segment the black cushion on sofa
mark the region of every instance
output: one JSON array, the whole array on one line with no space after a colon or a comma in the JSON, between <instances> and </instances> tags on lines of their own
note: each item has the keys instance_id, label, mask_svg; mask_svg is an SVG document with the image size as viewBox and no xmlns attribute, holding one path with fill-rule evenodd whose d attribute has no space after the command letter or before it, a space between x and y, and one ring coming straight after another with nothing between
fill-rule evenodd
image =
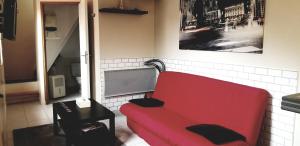
<instances>
[{"instance_id":1,"label":"black cushion on sofa","mask_svg":"<svg viewBox=\"0 0 300 146\"><path fill-rule=\"evenodd\" d=\"M130 102L140 106L147 107L160 107L164 105L164 102L154 98L143 98L139 99L133 99L128 101Z\"/></svg>"},{"instance_id":2,"label":"black cushion on sofa","mask_svg":"<svg viewBox=\"0 0 300 146\"><path fill-rule=\"evenodd\" d=\"M224 127L218 125L206 124L200 124L198 125L190 126L186 128L186 129L202 136L206 138L212 142L213 143L217 145L223 144L235 141L240 141L238 140L245 141L246 141L246 138L242 135L234 131Z\"/></svg>"}]
</instances>

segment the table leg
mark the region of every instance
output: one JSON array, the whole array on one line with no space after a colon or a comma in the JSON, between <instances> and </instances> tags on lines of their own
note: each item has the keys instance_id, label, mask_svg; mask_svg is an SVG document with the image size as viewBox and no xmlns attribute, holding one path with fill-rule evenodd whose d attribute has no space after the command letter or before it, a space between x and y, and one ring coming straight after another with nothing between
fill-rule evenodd
<instances>
[{"instance_id":1,"label":"table leg","mask_svg":"<svg viewBox=\"0 0 300 146\"><path fill-rule=\"evenodd\" d=\"M54 135L58 135L58 123L57 112L53 103L53 127Z\"/></svg>"},{"instance_id":2,"label":"table leg","mask_svg":"<svg viewBox=\"0 0 300 146\"><path fill-rule=\"evenodd\" d=\"M116 145L115 144L115 117L111 117L113 118L110 118L109 123L110 132L112 139L112 146Z\"/></svg>"}]
</instances>

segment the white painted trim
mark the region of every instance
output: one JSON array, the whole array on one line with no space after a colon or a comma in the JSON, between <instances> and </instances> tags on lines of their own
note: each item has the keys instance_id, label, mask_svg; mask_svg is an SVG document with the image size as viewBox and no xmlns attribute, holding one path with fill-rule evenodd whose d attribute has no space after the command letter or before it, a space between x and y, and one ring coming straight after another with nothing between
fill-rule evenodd
<instances>
[{"instance_id":1,"label":"white painted trim","mask_svg":"<svg viewBox=\"0 0 300 146\"><path fill-rule=\"evenodd\" d=\"M36 46L37 72L38 81L39 85L40 99L41 104L46 104L46 91L47 93L46 86L46 81L45 74L46 76L45 68L46 66L45 61L45 57L44 50L45 52L44 45L44 39L43 26L43 22L42 17L43 19L42 12L42 0L37 0L36 3Z\"/></svg>"},{"instance_id":2,"label":"white painted trim","mask_svg":"<svg viewBox=\"0 0 300 146\"><path fill-rule=\"evenodd\" d=\"M81 72L81 96L84 98L89 98L91 97L90 88L90 64L89 49L89 45L88 26L88 13L87 0L81 0L81 1L79 4L79 24L80 44L80 48ZM88 57L84 56L87 55L88 55Z\"/></svg>"},{"instance_id":3,"label":"white painted trim","mask_svg":"<svg viewBox=\"0 0 300 146\"><path fill-rule=\"evenodd\" d=\"M101 92L102 92L101 85L101 76L100 78L101 70L101 61L100 44L100 35L99 18L99 11L98 13L99 8L99 4L98 0L93 0L93 9L94 7L93 13L95 14L94 19L94 54L95 72L95 93L96 97L93 99L95 99L100 103L102 103Z\"/></svg>"}]
</instances>

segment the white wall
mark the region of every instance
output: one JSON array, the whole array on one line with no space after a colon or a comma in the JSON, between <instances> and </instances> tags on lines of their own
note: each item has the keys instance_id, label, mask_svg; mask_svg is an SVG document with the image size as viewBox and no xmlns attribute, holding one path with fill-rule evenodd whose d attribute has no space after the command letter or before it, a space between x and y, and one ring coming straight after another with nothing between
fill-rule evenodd
<instances>
[{"instance_id":1,"label":"white wall","mask_svg":"<svg viewBox=\"0 0 300 146\"><path fill-rule=\"evenodd\" d=\"M116 100L106 100L102 98L103 94L103 86L101 81L103 81L103 70L101 67L105 60L113 60L126 59L130 58L137 59L147 57L153 57L154 53L155 29L154 31L155 4L155 0L142 0L144 1L136 0L124 1L125 5L125 8L137 8L143 10L147 10L149 14L139 16L139 15L110 14L106 13L99 13L97 8L113 7L117 7L120 1L116 0L102 0L100 1L94 0L94 9L95 16L94 21L95 29L94 27L95 32L94 36L95 40L94 45L95 61L95 91L96 99L101 102L109 105L110 108L114 110L118 107L110 105ZM101 74L101 77L98 75Z\"/></svg>"},{"instance_id":2,"label":"white wall","mask_svg":"<svg viewBox=\"0 0 300 146\"><path fill-rule=\"evenodd\" d=\"M194 51L179 50L179 24L180 22L179 1L157 0L156 3L156 54L161 57L166 57L182 59L187 58L194 60L229 63L234 64L242 64L254 66L271 67L276 68L295 69L300 70L300 57L299 59L300 49L299 39L300 29L297 27L300 26L300 11L297 7L300 3L300 1L294 0L281 1L279 0L267 0L266 11L264 46L263 55L251 54L230 53L216 52Z\"/></svg>"},{"instance_id":3,"label":"white wall","mask_svg":"<svg viewBox=\"0 0 300 146\"><path fill-rule=\"evenodd\" d=\"M96 99L99 101L101 100L101 103L108 108L113 111L119 110L119 109L123 104L128 103L129 100L137 98L143 98L144 96L144 94L127 95L123 96L119 96L111 98L105 98L104 95L105 85L104 72L106 71L119 70L134 69L139 68L143 68L148 67L143 65L143 63L152 58L146 57L132 58L128 58L122 57L124 58L105 59L101 60L101 70L100 74L101 92L101 99Z\"/></svg>"},{"instance_id":4,"label":"white wall","mask_svg":"<svg viewBox=\"0 0 300 146\"><path fill-rule=\"evenodd\" d=\"M150 14L138 16L140 15L136 15L112 14L103 13L99 13L100 41L100 46L101 56L103 59L120 58L132 58L152 56L154 55L154 0L131 0L129 1L125 1L125 8L138 8L144 10L148 10ZM99 8L110 7L118 7L118 0L100 0L99 3Z\"/></svg>"},{"instance_id":5,"label":"white wall","mask_svg":"<svg viewBox=\"0 0 300 146\"><path fill-rule=\"evenodd\" d=\"M3 39L3 46L4 50L3 51L4 55L5 69L6 80L16 81L19 80L33 80L35 77L36 68L35 51L35 45L34 12L34 0L18 0L17 3L18 3L17 24L16 40L12 41Z\"/></svg>"},{"instance_id":6,"label":"white wall","mask_svg":"<svg viewBox=\"0 0 300 146\"><path fill-rule=\"evenodd\" d=\"M289 0L285 1L279 0L267 0L266 9L265 29L264 34L264 51L263 55L253 54L227 53L221 52L191 51L185 50L179 50L179 24L180 22L179 1L161 0L157 0L155 6L155 15L155 52L156 56L162 58L180 60L186 60L194 62L199 61L208 64L214 64L237 65L249 67L271 69L276 69L281 71L286 70L290 70L296 72L296 75L300 70L300 48L299 39L300 29L297 28L300 26L300 10L298 7L300 1L296 0ZM285 139L284 136L280 137L276 137L276 135L283 135L283 132L278 131L278 129L271 127L272 139L282 139L287 140L286 145L291 145L288 139ZM293 128L295 146L300 144L297 140L299 141L300 129L298 128ZM300 127L299 116L295 122L295 126ZM285 141L283 144L278 140L272 143L278 145L284 145ZM299 80L297 80L295 84L299 92ZM275 109L280 112L280 107L277 106ZM276 116L285 117L280 114ZM273 118L277 114L272 114ZM276 93L272 92L273 96ZM284 91L284 88L280 89ZM299 78L297 74L297 79Z\"/></svg>"}]
</instances>

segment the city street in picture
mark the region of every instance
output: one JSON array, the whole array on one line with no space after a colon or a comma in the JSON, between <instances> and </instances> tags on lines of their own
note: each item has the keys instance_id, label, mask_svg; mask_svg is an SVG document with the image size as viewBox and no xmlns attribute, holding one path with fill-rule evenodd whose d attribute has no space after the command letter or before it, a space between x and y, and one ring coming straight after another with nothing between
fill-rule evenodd
<instances>
[{"instance_id":1,"label":"city street in picture","mask_svg":"<svg viewBox=\"0 0 300 146\"><path fill-rule=\"evenodd\" d=\"M248 53L252 53L263 54L263 42L265 14L265 0L180 0L180 9L181 15L179 48L182 50L191 50L214 51Z\"/></svg>"}]
</instances>

